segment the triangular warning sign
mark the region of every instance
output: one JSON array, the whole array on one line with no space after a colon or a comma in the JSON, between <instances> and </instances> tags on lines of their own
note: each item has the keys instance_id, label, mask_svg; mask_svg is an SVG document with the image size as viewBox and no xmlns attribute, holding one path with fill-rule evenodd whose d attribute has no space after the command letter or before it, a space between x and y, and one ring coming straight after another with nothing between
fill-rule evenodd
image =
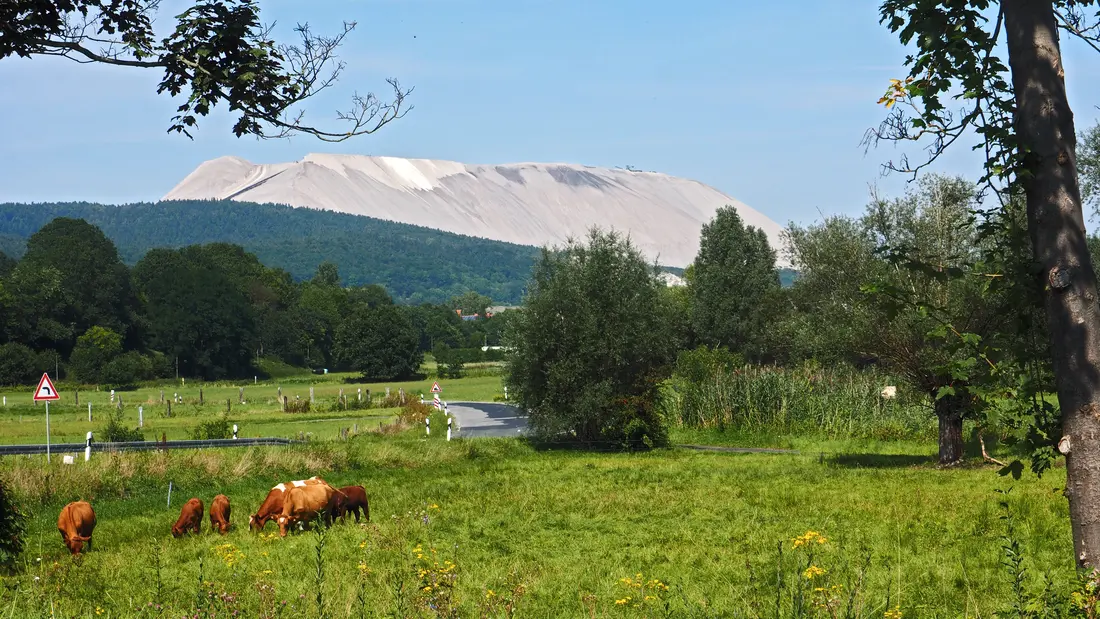
<instances>
[{"instance_id":1,"label":"triangular warning sign","mask_svg":"<svg viewBox=\"0 0 1100 619\"><path fill-rule=\"evenodd\" d=\"M443 391L442 390L438 382L434 382L432 387L431 389L431 393L440 393Z\"/></svg>"},{"instance_id":2,"label":"triangular warning sign","mask_svg":"<svg viewBox=\"0 0 1100 619\"><path fill-rule=\"evenodd\" d=\"M35 401L50 400L58 400L60 397L47 373L44 373L38 385L33 398Z\"/></svg>"}]
</instances>

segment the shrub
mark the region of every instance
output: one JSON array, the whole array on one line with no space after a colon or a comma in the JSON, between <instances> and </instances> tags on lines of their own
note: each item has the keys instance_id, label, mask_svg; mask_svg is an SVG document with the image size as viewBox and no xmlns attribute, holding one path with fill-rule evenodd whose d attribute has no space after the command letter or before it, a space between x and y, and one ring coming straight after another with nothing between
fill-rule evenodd
<instances>
[{"instance_id":1,"label":"shrub","mask_svg":"<svg viewBox=\"0 0 1100 619\"><path fill-rule=\"evenodd\" d=\"M391 391L390 394L383 397L380 404L380 408L398 408L403 406L413 400L420 401L412 395L407 393L403 397L403 399L400 391Z\"/></svg>"},{"instance_id":2,"label":"shrub","mask_svg":"<svg viewBox=\"0 0 1100 619\"><path fill-rule=\"evenodd\" d=\"M627 444L627 426L643 445L647 436L659 443L661 416L656 413L658 383L668 372L675 355L674 340L665 319L656 271L629 241L614 232L605 234L593 229L585 245L572 241L563 251L544 250L532 276L522 310L509 320L506 341L510 351L505 382L521 410L528 411L530 427L536 438L551 441L573 438L585 444Z\"/></svg>"},{"instance_id":3,"label":"shrub","mask_svg":"<svg viewBox=\"0 0 1100 619\"><path fill-rule=\"evenodd\" d=\"M286 413L308 413L310 410L310 403L308 399L296 400L292 400L288 399L286 403Z\"/></svg>"},{"instance_id":4,"label":"shrub","mask_svg":"<svg viewBox=\"0 0 1100 619\"><path fill-rule=\"evenodd\" d=\"M433 353L437 363L437 376L440 378L461 378L463 375L464 360L467 355L463 354L463 349L452 349L445 344L440 343L436 346Z\"/></svg>"},{"instance_id":5,"label":"shrub","mask_svg":"<svg viewBox=\"0 0 1100 619\"><path fill-rule=\"evenodd\" d=\"M4 480L0 478L0 567L6 571L13 570L24 547L24 535L26 524L26 515L19 510L12 497Z\"/></svg>"},{"instance_id":6,"label":"shrub","mask_svg":"<svg viewBox=\"0 0 1100 619\"><path fill-rule=\"evenodd\" d=\"M133 442L146 440L143 434L138 428L129 429L124 423L123 412L117 409L109 414L106 424L96 433L98 440L105 442Z\"/></svg>"},{"instance_id":7,"label":"shrub","mask_svg":"<svg viewBox=\"0 0 1100 619\"><path fill-rule=\"evenodd\" d=\"M201 422L188 432L192 439L197 440L227 439L232 438L232 427L227 415L223 413L221 417Z\"/></svg>"},{"instance_id":8,"label":"shrub","mask_svg":"<svg viewBox=\"0 0 1100 619\"><path fill-rule=\"evenodd\" d=\"M399 411L398 418L400 422L414 425L418 424L422 425L427 418L435 411L434 407L426 404L422 404L418 401L410 401Z\"/></svg>"}]
</instances>

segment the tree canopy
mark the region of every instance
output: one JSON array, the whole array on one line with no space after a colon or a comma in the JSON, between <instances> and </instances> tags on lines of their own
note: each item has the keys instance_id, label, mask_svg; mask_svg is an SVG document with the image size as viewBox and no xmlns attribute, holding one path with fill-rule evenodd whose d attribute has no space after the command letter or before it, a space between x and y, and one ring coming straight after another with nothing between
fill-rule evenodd
<instances>
[{"instance_id":1,"label":"tree canopy","mask_svg":"<svg viewBox=\"0 0 1100 619\"><path fill-rule=\"evenodd\" d=\"M306 121L302 103L334 85L346 66L336 58L336 51L354 29L355 22L345 22L341 31L331 36L314 35L307 23L296 26L297 44L279 43L272 38L273 27L261 23L259 3L255 0L196 0L176 17L168 32L158 33L153 25L159 16L160 0L17 0L0 3L0 60L10 57L58 56L79 62L158 70L162 75L156 92L183 98L167 130L190 136L200 119L222 104L237 116L232 131L236 136L251 135L263 138L279 138L305 133L326 141L339 142L354 136L373 133L411 110L406 100L412 89L403 89L395 78L387 80L394 93L391 101L370 94L353 94L350 108L337 114L341 128L322 128Z\"/></svg>"},{"instance_id":2,"label":"tree canopy","mask_svg":"<svg viewBox=\"0 0 1100 619\"><path fill-rule=\"evenodd\" d=\"M676 355L661 305L661 285L654 270L631 243L614 232L591 230L585 243L573 241L560 250L545 249L536 265L522 309L509 323L506 341L511 350L505 384L514 391L516 402L529 413L529 425L538 436L553 441L576 439L585 442L604 442L639 447L665 444L668 436L656 407L657 385Z\"/></svg>"}]
</instances>

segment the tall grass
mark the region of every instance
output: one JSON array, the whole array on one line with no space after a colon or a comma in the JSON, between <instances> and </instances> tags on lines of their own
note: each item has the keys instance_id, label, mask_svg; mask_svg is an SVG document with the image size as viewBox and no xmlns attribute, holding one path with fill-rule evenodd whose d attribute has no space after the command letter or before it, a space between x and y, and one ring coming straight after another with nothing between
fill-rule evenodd
<instances>
[{"instance_id":1,"label":"tall grass","mask_svg":"<svg viewBox=\"0 0 1100 619\"><path fill-rule=\"evenodd\" d=\"M905 388L888 375L878 371L862 371L845 367L824 368L811 366L794 369L737 364L732 357L724 359L705 351L692 351L681 357L676 375L667 383L664 392L665 409L670 418L681 426L756 433L806 434L838 438L909 439L934 437L936 429L928 398ZM897 386L897 397L884 399L881 392L887 385Z\"/></svg>"}]
</instances>

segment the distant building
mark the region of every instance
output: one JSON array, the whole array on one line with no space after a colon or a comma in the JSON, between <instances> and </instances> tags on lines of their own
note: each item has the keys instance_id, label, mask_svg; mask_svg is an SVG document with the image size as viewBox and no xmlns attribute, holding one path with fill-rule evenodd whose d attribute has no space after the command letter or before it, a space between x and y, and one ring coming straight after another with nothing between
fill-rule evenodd
<instances>
[{"instance_id":1,"label":"distant building","mask_svg":"<svg viewBox=\"0 0 1100 619\"><path fill-rule=\"evenodd\" d=\"M491 306L486 309L484 316L484 318L492 318L495 314L512 309L518 309L518 306ZM473 321L482 318L481 314L476 313L468 315L464 315L461 309L455 309L456 314L464 321Z\"/></svg>"}]
</instances>

